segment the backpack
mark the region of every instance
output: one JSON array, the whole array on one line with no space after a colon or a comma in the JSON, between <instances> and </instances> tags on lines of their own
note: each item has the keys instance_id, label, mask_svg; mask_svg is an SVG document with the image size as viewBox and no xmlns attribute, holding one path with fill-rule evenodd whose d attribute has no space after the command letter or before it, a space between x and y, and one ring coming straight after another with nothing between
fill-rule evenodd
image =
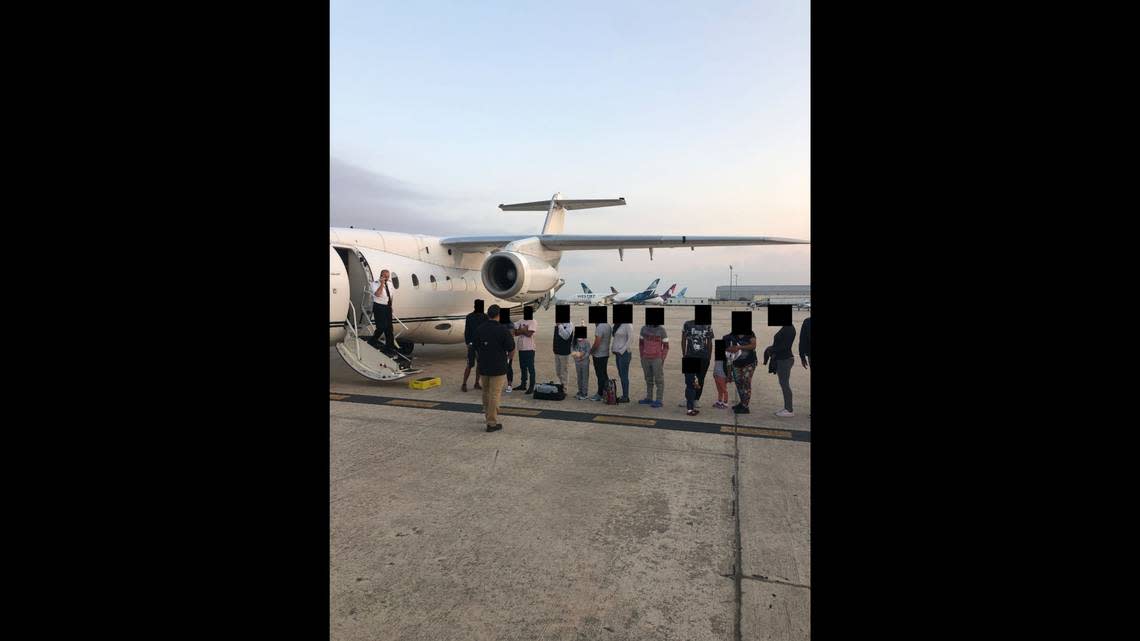
<instances>
[{"instance_id":1,"label":"backpack","mask_svg":"<svg viewBox=\"0 0 1140 641\"><path fill-rule=\"evenodd\" d=\"M617 381L609 377L604 388L604 398L605 404L617 404Z\"/></svg>"},{"instance_id":2,"label":"backpack","mask_svg":"<svg viewBox=\"0 0 1140 641\"><path fill-rule=\"evenodd\" d=\"M566 395L562 384L558 383L549 382L544 384L539 384L534 387L533 398L540 400L551 400L560 401L565 399Z\"/></svg>"},{"instance_id":3,"label":"backpack","mask_svg":"<svg viewBox=\"0 0 1140 641\"><path fill-rule=\"evenodd\" d=\"M708 359L710 356L708 349L707 340L712 331L705 327L692 326L686 336L687 356L703 359Z\"/></svg>"}]
</instances>

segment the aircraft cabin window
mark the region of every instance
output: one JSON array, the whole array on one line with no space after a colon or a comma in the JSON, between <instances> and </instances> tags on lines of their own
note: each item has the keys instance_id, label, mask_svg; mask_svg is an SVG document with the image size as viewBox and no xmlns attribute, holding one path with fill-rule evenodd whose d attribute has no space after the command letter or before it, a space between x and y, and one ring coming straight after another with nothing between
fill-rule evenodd
<instances>
[{"instance_id":1,"label":"aircraft cabin window","mask_svg":"<svg viewBox=\"0 0 1140 641\"><path fill-rule=\"evenodd\" d=\"M430 282L435 283L438 281L434 275L430 275L429 278Z\"/></svg>"},{"instance_id":2,"label":"aircraft cabin window","mask_svg":"<svg viewBox=\"0 0 1140 641\"><path fill-rule=\"evenodd\" d=\"M399 280L398 276L394 273L390 273L390 279L395 289L399 289Z\"/></svg>"},{"instance_id":3,"label":"aircraft cabin window","mask_svg":"<svg viewBox=\"0 0 1140 641\"><path fill-rule=\"evenodd\" d=\"M414 287L418 287L419 285L419 281L417 275L413 273L412 276L412 282Z\"/></svg>"}]
</instances>

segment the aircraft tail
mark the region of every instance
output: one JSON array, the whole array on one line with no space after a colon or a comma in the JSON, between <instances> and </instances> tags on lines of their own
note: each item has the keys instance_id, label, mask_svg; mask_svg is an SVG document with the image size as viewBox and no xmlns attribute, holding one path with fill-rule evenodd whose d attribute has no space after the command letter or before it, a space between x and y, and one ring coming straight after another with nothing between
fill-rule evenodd
<instances>
[{"instance_id":1,"label":"aircraft tail","mask_svg":"<svg viewBox=\"0 0 1140 641\"><path fill-rule=\"evenodd\" d=\"M651 292L650 293L654 292L661 278L657 278L643 291L647 292Z\"/></svg>"},{"instance_id":2,"label":"aircraft tail","mask_svg":"<svg viewBox=\"0 0 1140 641\"><path fill-rule=\"evenodd\" d=\"M582 289L585 294L593 294L593 292L589 289L585 283L580 283Z\"/></svg>"},{"instance_id":3,"label":"aircraft tail","mask_svg":"<svg viewBox=\"0 0 1140 641\"><path fill-rule=\"evenodd\" d=\"M687 286L686 288L683 288L677 296L679 298L684 298L686 294L687 290Z\"/></svg>"},{"instance_id":4,"label":"aircraft tail","mask_svg":"<svg viewBox=\"0 0 1140 641\"><path fill-rule=\"evenodd\" d=\"M673 284L662 296L662 300L666 300L672 297L674 292L676 288L676 284Z\"/></svg>"},{"instance_id":5,"label":"aircraft tail","mask_svg":"<svg viewBox=\"0 0 1140 641\"><path fill-rule=\"evenodd\" d=\"M613 294L617 294L619 293L618 290L611 285L610 289Z\"/></svg>"},{"instance_id":6,"label":"aircraft tail","mask_svg":"<svg viewBox=\"0 0 1140 641\"><path fill-rule=\"evenodd\" d=\"M560 192L553 195L549 201L537 201L524 203L506 204L500 204L499 208L503 211L547 211L547 216L542 229L542 234L559 234L563 233L565 212L571 210L626 205L624 197L613 199L587 199L565 200Z\"/></svg>"}]
</instances>

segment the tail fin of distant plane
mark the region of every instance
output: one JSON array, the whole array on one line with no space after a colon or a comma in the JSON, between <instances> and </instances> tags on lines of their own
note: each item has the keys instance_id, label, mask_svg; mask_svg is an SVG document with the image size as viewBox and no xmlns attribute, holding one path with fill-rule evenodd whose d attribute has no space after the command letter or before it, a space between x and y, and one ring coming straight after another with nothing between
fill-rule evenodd
<instances>
[{"instance_id":1,"label":"tail fin of distant plane","mask_svg":"<svg viewBox=\"0 0 1140 641\"><path fill-rule=\"evenodd\" d=\"M686 294L687 290L687 286L686 288L683 288L677 296L679 298L684 298Z\"/></svg>"},{"instance_id":2,"label":"tail fin of distant plane","mask_svg":"<svg viewBox=\"0 0 1140 641\"><path fill-rule=\"evenodd\" d=\"M651 293L654 292L661 278L657 278L643 291Z\"/></svg>"},{"instance_id":3,"label":"tail fin of distant plane","mask_svg":"<svg viewBox=\"0 0 1140 641\"><path fill-rule=\"evenodd\" d=\"M618 290L611 285L610 289L613 294L617 294L619 293Z\"/></svg>"},{"instance_id":4,"label":"tail fin of distant plane","mask_svg":"<svg viewBox=\"0 0 1140 641\"><path fill-rule=\"evenodd\" d=\"M503 211L547 211L547 215L541 234L559 234L563 233L565 212L571 210L626 205L624 197L613 199L588 199L564 200L560 192L553 195L549 201L537 201L524 203L506 204L500 204L499 208Z\"/></svg>"},{"instance_id":5,"label":"tail fin of distant plane","mask_svg":"<svg viewBox=\"0 0 1140 641\"><path fill-rule=\"evenodd\" d=\"M676 288L676 284L674 284L662 295L662 299L668 299L672 297L674 292Z\"/></svg>"},{"instance_id":6,"label":"tail fin of distant plane","mask_svg":"<svg viewBox=\"0 0 1140 641\"><path fill-rule=\"evenodd\" d=\"M593 292L589 289L585 283L580 283L582 289L585 294L593 294Z\"/></svg>"}]
</instances>

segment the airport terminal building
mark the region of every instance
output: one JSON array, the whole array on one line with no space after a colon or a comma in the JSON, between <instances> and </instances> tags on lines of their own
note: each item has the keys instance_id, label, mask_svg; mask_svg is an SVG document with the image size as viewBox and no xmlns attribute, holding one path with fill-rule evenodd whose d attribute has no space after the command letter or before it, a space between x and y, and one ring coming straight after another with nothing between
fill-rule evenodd
<instances>
[{"instance_id":1,"label":"airport terminal building","mask_svg":"<svg viewBox=\"0 0 1140 641\"><path fill-rule=\"evenodd\" d=\"M738 300L742 299L750 301L756 296L802 296L810 298L810 285L722 285L716 287L715 298L723 300Z\"/></svg>"}]
</instances>

